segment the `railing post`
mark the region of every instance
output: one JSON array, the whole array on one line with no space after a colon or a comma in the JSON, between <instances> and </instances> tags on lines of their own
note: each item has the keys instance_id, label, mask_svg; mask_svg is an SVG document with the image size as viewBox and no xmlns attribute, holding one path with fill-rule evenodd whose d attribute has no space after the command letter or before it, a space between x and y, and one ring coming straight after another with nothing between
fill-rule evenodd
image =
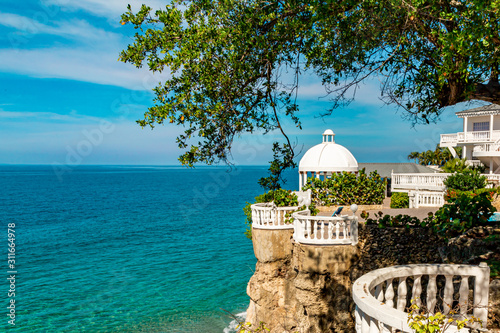
<instances>
[{"instance_id":1,"label":"railing post","mask_svg":"<svg viewBox=\"0 0 500 333\"><path fill-rule=\"evenodd\" d=\"M474 305L473 315L477 318L479 318L482 322L484 326L487 322L488 308L489 286L490 269L485 261L479 264L479 273L475 276L474 293Z\"/></svg>"},{"instance_id":2,"label":"railing post","mask_svg":"<svg viewBox=\"0 0 500 333\"><path fill-rule=\"evenodd\" d=\"M352 244L353 246L357 245L358 241L358 220L357 216L353 216L352 218L351 225L351 236Z\"/></svg>"}]
</instances>

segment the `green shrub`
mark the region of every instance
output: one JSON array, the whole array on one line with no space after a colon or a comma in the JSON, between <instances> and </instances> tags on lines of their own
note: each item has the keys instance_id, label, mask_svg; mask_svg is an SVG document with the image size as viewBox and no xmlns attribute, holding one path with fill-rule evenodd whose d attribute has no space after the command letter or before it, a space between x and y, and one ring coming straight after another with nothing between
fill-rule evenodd
<instances>
[{"instance_id":1,"label":"green shrub","mask_svg":"<svg viewBox=\"0 0 500 333\"><path fill-rule=\"evenodd\" d=\"M393 192L391 198L390 208L409 208L409 198L408 193L402 192Z\"/></svg>"},{"instance_id":2,"label":"green shrub","mask_svg":"<svg viewBox=\"0 0 500 333\"><path fill-rule=\"evenodd\" d=\"M476 191L469 191L449 190L445 196L446 203L436 212L433 221L433 229L440 234L446 237L459 235L474 227L487 224L490 217L496 210L492 205L492 195L498 191L491 189L481 189Z\"/></svg>"},{"instance_id":3,"label":"green shrub","mask_svg":"<svg viewBox=\"0 0 500 333\"><path fill-rule=\"evenodd\" d=\"M308 188L312 190L312 199L315 204L324 206L357 204L362 205L382 204L385 197L386 181L375 171L367 175L363 169L357 174L345 172L332 174L331 179L322 180L315 178L309 178L307 184L301 189L305 192Z\"/></svg>"},{"instance_id":4,"label":"green shrub","mask_svg":"<svg viewBox=\"0 0 500 333\"><path fill-rule=\"evenodd\" d=\"M481 175L477 170L463 170L465 171L455 173L444 180L444 184L448 190L473 191L478 189L485 188L486 184L486 177Z\"/></svg>"}]
</instances>

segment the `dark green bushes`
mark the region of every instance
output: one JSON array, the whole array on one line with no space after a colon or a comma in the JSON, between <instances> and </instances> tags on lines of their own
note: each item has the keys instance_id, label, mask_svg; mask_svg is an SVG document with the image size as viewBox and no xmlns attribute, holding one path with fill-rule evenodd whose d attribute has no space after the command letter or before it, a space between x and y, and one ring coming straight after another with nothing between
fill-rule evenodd
<instances>
[{"instance_id":1,"label":"dark green bushes","mask_svg":"<svg viewBox=\"0 0 500 333\"><path fill-rule=\"evenodd\" d=\"M447 188L449 190L472 191L479 189L485 188L487 179L486 177L481 175L478 170L464 170L449 176L443 183Z\"/></svg>"},{"instance_id":2,"label":"dark green bushes","mask_svg":"<svg viewBox=\"0 0 500 333\"><path fill-rule=\"evenodd\" d=\"M408 193L402 192L396 192L392 193L391 198L390 208L409 208L409 198Z\"/></svg>"},{"instance_id":3,"label":"dark green bushes","mask_svg":"<svg viewBox=\"0 0 500 333\"><path fill-rule=\"evenodd\" d=\"M474 227L487 224L492 225L487 221L496 210L492 205L491 201L493 196L497 191L493 189L483 189L475 191L467 191L449 190L445 197L446 202L435 214L432 225L433 229L438 233L444 236L455 236L464 232Z\"/></svg>"},{"instance_id":4,"label":"dark green bushes","mask_svg":"<svg viewBox=\"0 0 500 333\"><path fill-rule=\"evenodd\" d=\"M344 172L332 175L330 179L322 180L314 178L309 178L307 183L302 190L312 189L312 201L317 205L329 206L336 205L347 205L354 204L363 205L382 204L385 197L386 180L382 178L376 171L372 172L368 175L366 174L364 168L357 174Z\"/></svg>"}]
</instances>

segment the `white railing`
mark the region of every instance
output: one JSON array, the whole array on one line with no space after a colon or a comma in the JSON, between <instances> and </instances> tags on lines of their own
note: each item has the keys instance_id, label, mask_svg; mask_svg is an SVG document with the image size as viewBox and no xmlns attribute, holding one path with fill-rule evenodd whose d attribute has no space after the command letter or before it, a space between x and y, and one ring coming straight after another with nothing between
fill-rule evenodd
<instances>
[{"instance_id":1,"label":"white railing","mask_svg":"<svg viewBox=\"0 0 500 333\"><path fill-rule=\"evenodd\" d=\"M477 144L479 145L475 145L473 149L473 152L496 152L500 151L500 145L498 144Z\"/></svg>"},{"instance_id":2,"label":"white railing","mask_svg":"<svg viewBox=\"0 0 500 333\"><path fill-rule=\"evenodd\" d=\"M479 160L466 160L465 164L468 166L474 167L478 167L483 166L483 163Z\"/></svg>"},{"instance_id":3,"label":"white railing","mask_svg":"<svg viewBox=\"0 0 500 333\"><path fill-rule=\"evenodd\" d=\"M404 173L400 174L392 174L391 183L391 190L394 191L394 189L428 189L443 190L445 186L443 182L450 174L444 173Z\"/></svg>"},{"instance_id":4,"label":"white railing","mask_svg":"<svg viewBox=\"0 0 500 333\"><path fill-rule=\"evenodd\" d=\"M252 227L260 229L290 229L294 228L293 221L291 213L295 211L299 208L298 206L288 207L278 207L273 204L275 203L259 203L251 205L252 217Z\"/></svg>"},{"instance_id":5,"label":"white railing","mask_svg":"<svg viewBox=\"0 0 500 333\"><path fill-rule=\"evenodd\" d=\"M353 298L356 305L356 333L391 332L398 330L405 332L414 332L407 323L408 315L405 311L410 304L410 300L414 300L418 306L423 306L431 313L441 312L447 315L450 311L450 307L454 307L458 301L459 313L463 316L470 316L472 311L472 315L481 320L485 327L488 313L489 275L490 270L486 263L482 263L478 266L434 264L425 264L396 266L374 270L356 280L353 286ZM445 333L469 332L465 329L458 331L456 326L451 326ZM472 286L469 286L469 277L474 277ZM471 288L473 292L473 301L469 302L471 292ZM439 291L438 286L442 287Z\"/></svg>"},{"instance_id":6,"label":"white railing","mask_svg":"<svg viewBox=\"0 0 500 333\"><path fill-rule=\"evenodd\" d=\"M419 190L445 191L445 186L443 182L448 176L453 175L450 173L434 173L394 174L391 175L391 192L396 192L399 190L403 190L407 191L412 190L418 191ZM499 184L500 180L500 174L483 174L487 178L487 182Z\"/></svg>"},{"instance_id":7,"label":"white railing","mask_svg":"<svg viewBox=\"0 0 500 333\"><path fill-rule=\"evenodd\" d=\"M315 245L332 245L347 244L356 245L358 242L358 220L356 216L348 216L346 215L338 217L320 216L310 216L310 210L305 210L293 213L294 223L294 233L293 237L296 242L304 244Z\"/></svg>"},{"instance_id":8,"label":"white railing","mask_svg":"<svg viewBox=\"0 0 500 333\"><path fill-rule=\"evenodd\" d=\"M408 196L409 194L409 208L430 207L440 207L444 205L444 193L441 191L409 191Z\"/></svg>"},{"instance_id":9,"label":"white railing","mask_svg":"<svg viewBox=\"0 0 500 333\"><path fill-rule=\"evenodd\" d=\"M468 143L493 141L494 141L500 138L500 131L496 130L491 132L491 136L489 131L479 131L461 132L449 134L441 134L440 140L440 144L445 144Z\"/></svg>"},{"instance_id":10,"label":"white railing","mask_svg":"<svg viewBox=\"0 0 500 333\"><path fill-rule=\"evenodd\" d=\"M458 138L457 133L452 133L454 134L441 134L440 140L440 144L455 144L458 142Z\"/></svg>"}]
</instances>

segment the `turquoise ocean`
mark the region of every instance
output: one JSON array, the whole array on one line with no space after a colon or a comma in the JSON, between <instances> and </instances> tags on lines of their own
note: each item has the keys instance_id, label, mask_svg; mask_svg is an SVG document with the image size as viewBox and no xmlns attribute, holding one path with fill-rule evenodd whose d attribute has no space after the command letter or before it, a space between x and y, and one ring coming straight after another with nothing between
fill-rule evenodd
<instances>
[{"instance_id":1,"label":"turquoise ocean","mask_svg":"<svg viewBox=\"0 0 500 333\"><path fill-rule=\"evenodd\" d=\"M256 181L266 174L266 167L238 167L229 171L226 167L189 169L178 167L141 166L81 166L55 170L50 166L0 166L0 214L3 255L1 292L3 296L2 330L13 332L231 332L232 318L227 312L242 316L248 305L246 286L256 264L251 242L242 234L245 230L243 205L264 191ZM15 297L9 297L8 236L8 226L15 223ZM8 306L11 299L15 300L15 326L8 324ZM287 187L294 188L298 180L295 171L288 174L289 182Z\"/></svg>"}]
</instances>

